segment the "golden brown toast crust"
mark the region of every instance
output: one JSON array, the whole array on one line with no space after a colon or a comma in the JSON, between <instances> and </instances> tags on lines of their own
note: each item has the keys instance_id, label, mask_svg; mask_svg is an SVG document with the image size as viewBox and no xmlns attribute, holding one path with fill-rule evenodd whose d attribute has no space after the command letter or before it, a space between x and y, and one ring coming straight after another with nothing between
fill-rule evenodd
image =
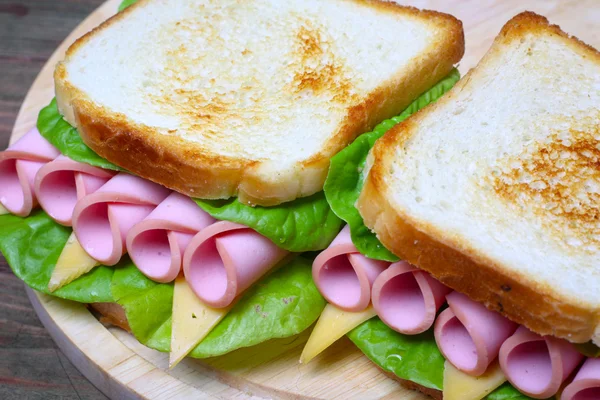
<instances>
[{"instance_id":1,"label":"golden brown toast crust","mask_svg":"<svg viewBox=\"0 0 600 400\"><path fill-rule=\"evenodd\" d=\"M401 384L404 387L410 390L419 391L425 395L429 396L435 400L443 400L443 392L439 390L430 388L424 386L411 381L400 378L394 374L390 372L386 371L382 369L377 366L384 374L390 378L395 380Z\"/></svg>"},{"instance_id":2,"label":"golden brown toast crust","mask_svg":"<svg viewBox=\"0 0 600 400\"><path fill-rule=\"evenodd\" d=\"M307 196L322 190L331 158L359 135L372 129L375 124L400 112L418 96L444 77L462 57L464 50L464 35L461 22L452 16L432 11L423 11L378 0L354 0L385 12L402 13L424 19L447 32L439 42L434 43L425 51L426 55L415 61L408 69L375 90L347 111L347 117L318 153L302 161L294 173L282 174L278 180L260 173L261 162L240 157L236 158L207 153L180 138L150 134L152 128L134 124L123 115L116 115L97 105L82 92L70 84L64 63L58 63L55 73L56 95L59 109L68 121L76 126L86 144L101 156L135 174L190 196L209 199L226 198L237 195L241 202L269 206ZM65 62L94 35L107 28L148 1L138 3L122 13L116 15L75 42L67 52Z\"/></svg>"},{"instance_id":3,"label":"golden brown toast crust","mask_svg":"<svg viewBox=\"0 0 600 400\"><path fill-rule=\"evenodd\" d=\"M517 274L509 272L494 261L472 249L469 244L443 234L436 227L413 219L391 205L384 180L389 155L386 149L408 140L424 115L433 112L445 102L451 102L454 93L459 93L470 79L470 72L439 102L428 107L394 128L376 143L371 155L374 162L357 204L367 226L374 230L382 243L399 257L429 272L443 283L517 322L542 335L551 335L575 342L585 342L594 338L594 331L600 320L598 311L559 297L554 293L553 288L528 282ZM506 24L482 63L489 57L502 50L498 45L517 40L526 32L548 32L565 38L572 47L586 56L600 60L598 51L561 31L559 27L550 24L545 18L530 12L518 15Z\"/></svg>"},{"instance_id":4,"label":"golden brown toast crust","mask_svg":"<svg viewBox=\"0 0 600 400\"><path fill-rule=\"evenodd\" d=\"M114 325L129 332L131 331L126 315L125 310L119 304L115 303L92 303L88 305L88 306L100 314L101 314L100 322Z\"/></svg>"}]
</instances>

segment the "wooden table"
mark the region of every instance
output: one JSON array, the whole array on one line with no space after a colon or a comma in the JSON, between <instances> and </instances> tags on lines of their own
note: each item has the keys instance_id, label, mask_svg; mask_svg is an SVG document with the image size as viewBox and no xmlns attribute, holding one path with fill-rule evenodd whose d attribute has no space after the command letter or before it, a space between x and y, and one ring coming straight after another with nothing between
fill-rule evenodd
<instances>
[{"instance_id":1,"label":"wooden table","mask_svg":"<svg viewBox=\"0 0 600 400\"><path fill-rule=\"evenodd\" d=\"M0 399L80 399L93 400L106 398L77 371L57 347L38 319L24 291L23 283L13 275L4 258L0 254ZM54 50L74 28L82 20L103 2L103 0L80 0L76 1L60 0L0 0L0 150L7 146L17 113L27 91L42 67Z\"/></svg>"}]
</instances>

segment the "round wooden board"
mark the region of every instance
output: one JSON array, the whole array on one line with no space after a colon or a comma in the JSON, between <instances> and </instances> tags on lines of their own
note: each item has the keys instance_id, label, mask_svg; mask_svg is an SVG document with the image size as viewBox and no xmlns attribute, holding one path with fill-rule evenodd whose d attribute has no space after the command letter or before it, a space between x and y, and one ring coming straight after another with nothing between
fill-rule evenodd
<instances>
[{"instance_id":1,"label":"round wooden board","mask_svg":"<svg viewBox=\"0 0 600 400\"><path fill-rule=\"evenodd\" d=\"M341 340L308 365L298 365L298 359L307 336L306 332L296 337L274 341L209 360L186 359L172 371L167 370L168 360L167 355L147 348L137 342L130 334L117 328L103 326L84 305L40 294L28 289L28 295L42 322L58 345L80 371L110 398L119 399L215 398L238 399L265 398L382 399L386 398L425 399L423 395L405 389L382 373L346 339ZM463 74L481 58L504 23L518 12L532 10L548 17L550 21L595 47L600 48L600 2L596 0L408 0L401 3L451 13L463 21L467 45L460 69ZM121 0L110 0L105 3L76 28L48 61L33 84L19 112L11 139L11 143L34 126L40 109L55 96L52 75L55 63L62 58L67 47L76 39L114 14Z\"/></svg>"}]
</instances>

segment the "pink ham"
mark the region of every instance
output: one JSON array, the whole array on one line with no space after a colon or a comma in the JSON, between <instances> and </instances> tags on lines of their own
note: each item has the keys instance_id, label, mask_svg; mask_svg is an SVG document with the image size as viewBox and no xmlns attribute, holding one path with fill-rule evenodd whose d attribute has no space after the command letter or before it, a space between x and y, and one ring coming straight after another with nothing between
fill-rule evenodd
<instances>
[{"instance_id":1,"label":"pink ham","mask_svg":"<svg viewBox=\"0 0 600 400\"><path fill-rule=\"evenodd\" d=\"M329 302L344 310L356 312L367 308L371 300L371 287L378 275L388 267L390 263L367 258L358 252L351 239L349 226L345 226L328 248L319 254L314 261L312 270L313 279L321 293Z\"/></svg>"},{"instance_id":2,"label":"pink ham","mask_svg":"<svg viewBox=\"0 0 600 400\"><path fill-rule=\"evenodd\" d=\"M160 202L168 196L170 191L163 187L138 177L123 173L119 173L112 178L98 190L91 194L84 197L77 202L73 214L73 229L84 250L93 258L106 265L115 265L125 252L125 245L126 235L133 226L148 216Z\"/></svg>"},{"instance_id":3,"label":"pink ham","mask_svg":"<svg viewBox=\"0 0 600 400\"><path fill-rule=\"evenodd\" d=\"M40 168L61 154L45 139L41 135L35 127L7 149L0 153L0 202L7 210L13 214L24 217L30 214L32 210L38 203L33 189L35 177Z\"/></svg>"},{"instance_id":4,"label":"pink ham","mask_svg":"<svg viewBox=\"0 0 600 400\"><path fill-rule=\"evenodd\" d=\"M600 399L600 358L588 358L578 372L574 379L564 390L561 396L561 400L595 400Z\"/></svg>"},{"instance_id":5,"label":"pink ham","mask_svg":"<svg viewBox=\"0 0 600 400\"><path fill-rule=\"evenodd\" d=\"M562 384L584 358L575 348L572 344L564 340L551 337L542 337L521 326L514 335L505 341L500 350L499 359L501 368L510 383L521 392L533 398L544 399L555 395Z\"/></svg>"},{"instance_id":6,"label":"pink ham","mask_svg":"<svg viewBox=\"0 0 600 400\"><path fill-rule=\"evenodd\" d=\"M445 301L445 297L451 290L425 272L420 270L406 262L401 261L393 264L386 270L380 274L373 284L372 298L374 307L381 320L394 330L404 334L414 335L428 330L434 322L438 310Z\"/></svg>"},{"instance_id":7,"label":"pink ham","mask_svg":"<svg viewBox=\"0 0 600 400\"><path fill-rule=\"evenodd\" d=\"M268 239L246 226L225 221L220 221L200 231L192 240L185 251L183 264L185 277L191 288L201 300L212 307L221 308L226 307L232 303L236 297L271 269L289 253L281 249Z\"/></svg>"},{"instance_id":8,"label":"pink ham","mask_svg":"<svg viewBox=\"0 0 600 400\"><path fill-rule=\"evenodd\" d=\"M34 187L36 196L42 208L58 223L67 226L72 226L72 215L76 202L83 197L96 191L115 175L116 173L72 160L65 156L61 155L54 160L44 165L37 173Z\"/></svg>"},{"instance_id":9,"label":"pink ham","mask_svg":"<svg viewBox=\"0 0 600 400\"><path fill-rule=\"evenodd\" d=\"M183 255L186 248L196 233L215 222L213 218L197 206L195 202L186 196L173 192L164 200L141 222L137 224L129 231L126 241L128 253L140 271L153 280L160 282L170 282L176 278L181 269Z\"/></svg>"},{"instance_id":10,"label":"pink ham","mask_svg":"<svg viewBox=\"0 0 600 400\"><path fill-rule=\"evenodd\" d=\"M489 310L483 305L472 300L463 294L456 292L452 292L446 296L449 307L439 315L434 328L434 334L438 347L446 359L458 369L468 374L475 376L482 375L496 358L502 343L514 333L518 325L496 312Z\"/></svg>"}]
</instances>

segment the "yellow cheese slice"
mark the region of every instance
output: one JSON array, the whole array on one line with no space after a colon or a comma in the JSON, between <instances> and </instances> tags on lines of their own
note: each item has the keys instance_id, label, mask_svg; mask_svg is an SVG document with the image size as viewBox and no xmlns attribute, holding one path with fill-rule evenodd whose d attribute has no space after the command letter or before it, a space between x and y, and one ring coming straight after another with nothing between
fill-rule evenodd
<instances>
[{"instance_id":1,"label":"yellow cheese slice","mask_svg":"<svg viewBox=\"0 0 600 400\"><path fill-rule=\"evenodd\" d=\"M489 394L505 382L506 378L497 361L490 365L487 370L482 376L476 377L468 375L457 369L449 362L445 360L445 366L443 378L443 400L480 400Z\"/></svg>"},{"instance_id":2,"label":"yellow cheese slice","mask_svg":"<svg viewBox=\"0 0 600 400\"><path fill-rule=\"evenodd\" d=\"M71 282L86 273L99 264L96 260L92 258L87 254L78 241L74 232L72 232L58 259L49 282L48 287L49 291L52 292Z\"/></svg>"},{"instance_id":3,"label":"yellow cheese slice","mask_svg":"<svg viewBox=\"0 0 600 400\"><path fill-rule=\"evenodd\" d=\"M211 308L200 301L187 283L184 277L180 274L175 281L174 290L172 320L171 349L169 363L169 367L172 368L176 365L199 343L207 336L210 332L229 312L233 305L220 309Z\"/></svg>"},{"instance_id":4,"label":"yellow cheese slice","mask_svg":"<svg viewBox=\"0 0 600 400\"><path fill-rule=\"evenodd\" d=\"M349 312L341 310L331 304L327 304L312 332L304 348L300 358L300 363L307 363L347 333L362 323L377 315L371 304L366 310L359 312Z\"/></svg>"},{"instance_id":5,"label":"yellow cheese slice","mask_svg":"<svg viewBox=\"0 0 600 400\"><path fill-rule=\"evenodd\" d=\"M9 212L1 203L0 205L0 215L10 214L9 213Z\"/></svg>"}]
</instances>

